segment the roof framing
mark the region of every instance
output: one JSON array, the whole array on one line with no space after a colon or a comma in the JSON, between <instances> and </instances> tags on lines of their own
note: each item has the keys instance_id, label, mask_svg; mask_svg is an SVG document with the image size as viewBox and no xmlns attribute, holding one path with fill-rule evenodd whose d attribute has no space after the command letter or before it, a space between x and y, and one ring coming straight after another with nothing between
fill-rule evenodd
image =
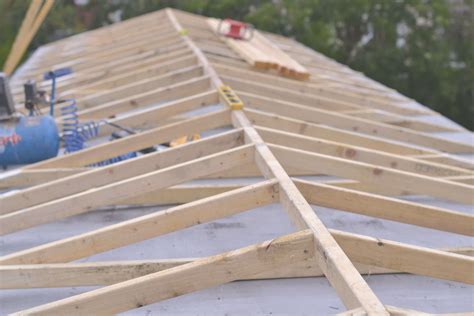
<instances>
[{"instance_id":1,"label":"roof framing","mask_svg":"<svg viewBox=\"0 0 474 316\"><path fill-rule=\"evenodd\" d=\"M71 66L75 73L57 81L61 97L76 97L81 120L103 120L142 131L133 135L24 167L1 176L0 188L22 188L0 196L0 234L5 235L110 205L177 203L181 205L95 230L0 257L0 276L3 288L59 287L99 284L103 288L19 312L18 315L82 314L110 314L124 311L227 282L249 279L324 275L351 314L386 315L408 312L382 303L360 274L408 272L473 285L471 249L436 250L326 228L310 204L473 237L474 217L465 213L402 200L400 195L419 194L471 205L474 191L472 184L474 164L452 153L474 153L474 145L438 137L430 133L461 131L459 127L446 127L424 121L416 116L439 114L422 107L408 107L413 101L289 39L269 34L261 34L309 69L311 77L304 81L278 77L274 73L253 69L212 30L205 18L174 10L166 9L117 24L81 34L42 47L17 73L12 83L17 102L21 102L21 81L32 76L39 81L41 73L54 67ZM72 261L272 203L280 203L296 227L295 233L211 257L143 262L127 261L79 264ZM89 167L94 163L195 133L214 134L200 140L103 167ZM257 183L246 185L189 185L184 183L200 178L251 177L264 177ZM243 110L233 109L217 91L229 84L244 104ZM322 183L298 179L303 175L328 175L340 178ZM111 124L101 124L101 136L113 131ZM157 38L150 28L161 32ZM48 89L48 81L40 85Z\"/></svg>"}]
</instances>

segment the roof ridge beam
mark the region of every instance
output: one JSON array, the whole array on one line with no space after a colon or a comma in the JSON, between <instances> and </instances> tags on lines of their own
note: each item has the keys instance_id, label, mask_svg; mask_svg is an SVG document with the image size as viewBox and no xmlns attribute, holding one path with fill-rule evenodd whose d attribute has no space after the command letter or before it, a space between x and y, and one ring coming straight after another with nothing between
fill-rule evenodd
<instances>
[{"instance_id":1,"label":"roof ridge beam","mask_svg":"<svg viewBox=\"0 0 474 316\"><path fill-rule=\"evenodd\" d=\"M315 240L315 250L317 254L318 262L331 284L336 290L346 307L353 308L362 306L369 314L388 315L383 305L370 288L333 238L327 229L314 212L258 134L242 110L232 110L232 118L234 127L243 128L246 136L246 142L255 144L256 150L254 158L262 173L267 178L277 178L280 188L280 201L291 217L298 218L299 227L310 227ZM183 35L184 40L194 52L200 62L211 78L211 82L217 90L223 83L209 63L205 55L188 36ZM178 33L183 34L183 29L176 18L171 9L166 9L166 14L174 25Z\"/></svg>"}]
</instances>

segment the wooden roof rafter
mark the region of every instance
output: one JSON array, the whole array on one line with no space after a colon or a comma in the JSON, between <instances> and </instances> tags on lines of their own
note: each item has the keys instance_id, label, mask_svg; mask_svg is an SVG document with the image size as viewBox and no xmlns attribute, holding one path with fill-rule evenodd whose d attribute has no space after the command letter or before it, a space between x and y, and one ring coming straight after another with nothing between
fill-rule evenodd
<instances>
[{"instance_id":1,"label":"wooden roof rafter","mask_svg":"<svg viewBox=\"0 0 474 316\"><path fill-rule=\"evenodd\" d=\"M62 270L77 276L70 284L80 284L80 267L67 262L271 203L281 203L299 232L226 253L200 259L158 263L158 268L145 275L130 274L112 285L18 313L23 314L117 313L208 287L241 279L298 275L301 262L310 262L313 275L325 275L348 310L358 310L363 314L384 315L401 312L397 308L383 305L359 273L401 271L472 284L474 280L466 277L474 263L469 252L457 253L420 247L328 229L313 211L310 204L326 205L346 211L472 236L473 216L383 196L415 192L470 204L474 188L451 177L472 177L472 165L443 154L439 150L473 152L474 148L460 143L439 140L416 129L433 127L415 120L402 129L380 121L380 115L360 120L361 124L372 124L389 133L375 136L354 129L354 122L344 123L344 113L323 112L305 101L292 102L269 100L254 95L248 84L240 86L237 93L245 102L244 110L220 109L194 117L168 121L177 115L220 102L216 89L227 83L238 86L238 80L220 73L225 67L213 63L184 30L178 11L167 9L159 13L184 44L185 58L194 62L166 70L164 76L173 77L188 66L199 70L190 77L204 84L193 87L172 83L151 91L132 85L126 98L114 101L111 86L87 97L92 114L82 113L85 118L107 119L122 112L143 107L145 111L111 119L130 126L149 125L148 129L135 135L26 167L3 179L21 182L21 176L43 170L53 173L66 168L77 171L0 198L2 208L0 218L1 233L6 234L116 203L137 203L148 194L153 198L162 188L171 195L176 190L192 190L192 186L170 187L194 179L234 171L233 176L246 175L242 166L256 166L249 175L263 175L265 180L248 186L197 188L193 193L202 199L180 200L188 203L101 229L0 257L0 275L19 277L25 268L30 273L12 283L11 287L36 287L44 281L27 283L23 277L30 275L37 277ZM186 135L232 125L232 130L178 147L99 168L85 168L89 164ZM303 174L327 174L354 180L320 184L300 180L291 176ZM314 113L327 115L323 121L314 121L308 113ZM441 163L422 158L434 156L449 158ZM135 263L119 262L119 270L124 271ZM392 94L377 86L377 97ZM147 107L163 99L170 100L160 107ZM362 207L353 202L334 198L343 196L361 202ZM203 23L187 17L186 22L193 26ZM86 268L96 272L101 265L97 263ZM377 193L378 182L389 192ZM416 136L421 140L418 146L409 145ZM111 104L102 103L108 94ZM125 88L126 79L116 89ZM49 286L65 286L53 281ZM306 134L312 127L319 132ZM153 15L147 15L146 21L153 21ZM310 170L301 173L301 165ZM164 96L161 91L175 91ZM305 83L301 88L310 89Z\"/></svg>"}]
</instances>

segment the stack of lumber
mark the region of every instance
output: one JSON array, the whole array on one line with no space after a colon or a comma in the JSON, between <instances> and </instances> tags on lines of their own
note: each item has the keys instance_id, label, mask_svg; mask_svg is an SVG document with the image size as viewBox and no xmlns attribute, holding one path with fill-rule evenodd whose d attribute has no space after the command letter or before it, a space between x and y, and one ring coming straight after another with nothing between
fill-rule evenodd
<instances>
[{"instance_id":1,"label":"stack of lumber","mask_svg":"<svg viewBox=\"0 0 474 316\"><path fill-rule=\"evenodd\" d=\"M307 69L280 49L256 30L254 30L252 38L249 40L240 40L222 36L221 39L225 41L228 46L232 48L235 52L252 66L258 69L268 70L273 69L283 76L299 80L309 80L310 74ZM220 21L219 19L209 18L207 21L213 31L217 33Z\"/></svg>"}]
</instances>

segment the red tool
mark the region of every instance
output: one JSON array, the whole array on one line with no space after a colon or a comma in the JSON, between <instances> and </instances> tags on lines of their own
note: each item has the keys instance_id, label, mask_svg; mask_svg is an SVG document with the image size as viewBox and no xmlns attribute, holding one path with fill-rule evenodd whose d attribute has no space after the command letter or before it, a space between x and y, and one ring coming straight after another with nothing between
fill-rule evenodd
<instances>
[{"instance_id":1,"label":"red tool","mask_svg":"<svg viewBox=\"0 0 474 316\"><path fill-rule=\"evenodd\" d=\"M246 23L234 20L227 18L219 22L218 29L218 33L225 36L235 39L244 40L249 40L253 37L254 29L253 25Z\"/></svg>"}]
</instances>

